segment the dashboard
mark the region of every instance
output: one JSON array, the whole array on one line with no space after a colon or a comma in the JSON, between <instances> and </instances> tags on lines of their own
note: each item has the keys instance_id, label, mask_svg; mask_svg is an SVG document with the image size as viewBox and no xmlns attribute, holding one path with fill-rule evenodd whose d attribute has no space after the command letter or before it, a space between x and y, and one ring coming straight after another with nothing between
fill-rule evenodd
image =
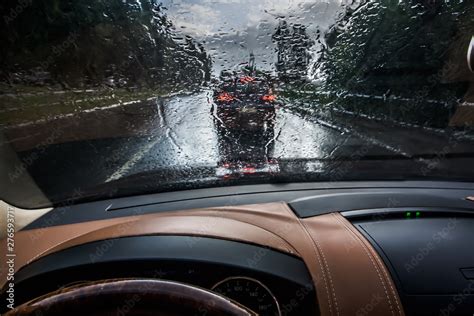
<instances>
[{"instance_id":1,"label":"dashboard","mask_svg":"<svg viewBox=\"0 0 474 316\"><path fill-rule=\"evenodd\" d=\"M176 281L194 285L217 292L250 308L262 315L317 315L316 296L310 275L303 261L295 257L277 251L248 244L211 238L182 236L140 236L108 240L108 242L99 241L74 247L46 256L27 266L16 274L16 300L21 303L63 287L96 280L119 278L156 278Z\"/></svg>"},{"instance_id":2,"label":"dashboard","mask_svg":"<svg viewBox=\"0 0 474 316\"><path fill-rule=\"evenodd\" d=\"M103 201L71 206L67 211L57 207L16 234L16 244L29 250L17 258L18 270L15 274L16 304L21 304L41 295L81 282L119 278L151 278L169 280L195 285L229 298L262 315L473 315L474 308L474 184L468 183L404 182L329 183L242 187L171 193ZM7 299L6 284L2 283L2 300Z\"/></svg>"}]
</instances>

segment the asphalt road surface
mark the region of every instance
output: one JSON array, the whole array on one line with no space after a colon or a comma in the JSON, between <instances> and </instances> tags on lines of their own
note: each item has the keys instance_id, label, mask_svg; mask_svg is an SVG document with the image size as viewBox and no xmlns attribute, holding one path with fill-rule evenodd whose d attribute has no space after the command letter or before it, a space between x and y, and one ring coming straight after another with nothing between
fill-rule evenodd
<instances>
[{"instance_id":1,"label":"asphalt road surface","mask_svg":"<svg viewBox=\"0 0 474 316\"><path fill-rule=\"evenodd\" d=\"M248 114L248 124L237 129L228 125L226 119L219 116L212 100L212 91L205 90L199 93L150 100L90 111L69 116L56 118L51 121L26 124L5 130L6 138L27 164L28 170L38 184L48 195L58 197L77 189L113 182L135 174L166 170L167 174L177 173L184 175L183 180L195 178L219 178L218 168L237 161L245 165L252 162L273 162L288 170L305 169L310 172L324 172L328 161L358 159L362 156L369 156L373 159L392 157L399 159L411 159L417 167L430 171L450 163L445 154L464 155L473 149L469 139L453 139L453 134L417 127L398 127L382 122L360 118L328 117L314 117L299 111L296 105L286 104L278 108L274 117L268 120L252 121L252 115ZM290 166L289 162L306 162Z\"/></svg>"}]
</instances>

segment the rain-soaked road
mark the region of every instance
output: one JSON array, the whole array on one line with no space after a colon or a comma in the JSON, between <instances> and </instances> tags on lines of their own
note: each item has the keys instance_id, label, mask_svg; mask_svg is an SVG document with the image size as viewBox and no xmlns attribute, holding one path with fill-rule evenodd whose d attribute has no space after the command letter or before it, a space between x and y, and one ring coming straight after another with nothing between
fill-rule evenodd
<instances>
[{"instance_id":1,"label":"rain-soaked road","mask_svg":"<svg viewBox=\"0 0 474 316\"><path fill-rule=\"evenodd\" d=\"M309 172L324 168L323 162L349 157L359 151L363 155L368 153L374 157L407 157L440 152L444 150L462 152L469 147L469 140L453 143L449 135L424 129L407 127L403 129L388 126L382 122L366 120L358 121L354 118L350 120L317 118L302 114L292 104L286 104L277 109L275 117L265 121L249 122L248 127L234 128L216 114L216 108L212 101L210 90L198 93L157 99L78 114L72 117L58 118L50 122L17 127L6 133L24 160L33 157L28 169L40 186L47 189L49 195L55 195L122 179L131 175L160 170L183 172L188 176L197 170L207 169L197 177L220 177L218 169L233 162L263 162L280 163L280 169L285 162L296 160L308 161L304 166ZM417 158L416 163L421 169L434 162ZM47 147L36 145L49 137L53 139ZM51 136L51 130L57 133Z\"/></svg>"},{"instance_id":2,"label":"rain-soaked road","mask_svg":"<svg viewBox=\"0 0 474 316\"><path fill-rule=\"evenodd\" d=\"M157 115L154 119L157 133L145 142L130 159L108 176L106 181L114 180L132 173L142 172L159 168L203 166L216 166L223 157L229 159L242 157L250 159L259 159L326 158L332 154L339 144L350 141L349 136L341 135L339 131L309 121L284 109L278 110L275 119L273 132L257 139L247 139L257 135L261 130L257 128L237 132L227 130L226 123L216 113L208 91L198 94L189 96L177 97L157 102ZM225 137L228 132L232 133L229 137ZM242 155L242 151L248 152Z\"/></svg>"}]
</instances>

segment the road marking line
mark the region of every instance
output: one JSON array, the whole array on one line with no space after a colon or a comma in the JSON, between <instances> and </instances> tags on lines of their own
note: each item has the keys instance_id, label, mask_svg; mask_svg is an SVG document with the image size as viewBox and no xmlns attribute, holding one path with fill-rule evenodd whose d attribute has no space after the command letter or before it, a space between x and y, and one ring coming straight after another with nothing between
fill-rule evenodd
<instances>
[{"instance_id":1,"label":"road marking line","mask_svg":"<svg viewBox=\"0 0 474 316\"><path fill-rule=\"evenodd\" d=\"M144 155L148 153L151 149L153 147L159 142L161 138L156 139L145 146L138 152L129 160L121 167L109 177L106 179L105 183L120 179L123 175L129 171L140 159L144 157Z\"/></svg>"},{"instance_id":2,"label":"road marking line","mask_svg":"<svg viewBox=\"0 0 474 316\"><path fill-rule=\"evenodd\" d=\"M122 177L134 167L137 162L141 159L157 144L165 137L165 139L170 139L173 145L180 149L181 149L176 140L173 134L176 135L172 128L170 128L164 113L165 108L164 107L164 98L151 98L147 100L157 99L158 113L160 124L166 131L164 135L160 135L156 136L156 139L141 148L141 150L134 155L123 165L109 177L106 179L105 183L120 179ZM185 94L175 93L173 94L169 94L166 98L167 100L171 97L183 95L184 96L188 96L192 94ZM178 120L178 125L180 122Z\"/></svg>"}]
</instances>

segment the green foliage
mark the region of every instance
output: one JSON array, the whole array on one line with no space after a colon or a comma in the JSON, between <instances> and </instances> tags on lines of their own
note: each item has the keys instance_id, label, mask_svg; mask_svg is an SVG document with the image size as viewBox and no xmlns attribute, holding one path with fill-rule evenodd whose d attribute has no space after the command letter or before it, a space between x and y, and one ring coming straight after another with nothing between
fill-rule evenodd
<instances>
[{"instance_id":1,"label":"green foliage","mask_svg":"<svg viewBox=\"0 0 474 316\"><path fill-rule=\"evenodd\" d=\"M429 84L430 76L435 76L445 64L447 60L446 55L454 41L461 35L460 30L466 22L474 26L473 6L467 2L417 1L403 1L380 0L376 1L365 1L357 9L349 10L331 30L326 37L327 46L319 61L320 67L330 88L384 93L390 88L392 92L413 94L413 88Z\"/></svg>"},{"instance_id":2,"label":"green foliage","mask_svg":"<svg viewBox=\"0 0 474 316\"><path fill-rule=\"evenodd\" d=\"M439 126L446 125L456 105L466 92L468 78L454 75L449 73L462 73L465 66L465 46L474 28L474 7L469 1L436 1L414 0L399 1L387 0L363 1L357 8L348 8L345 13L326 35L324 48L316 67L324 83L323 88L326 92L336 93L347 97L338 99L337 106L353 112L385 117L402 121ZM385 97L378 100L370 97Z\"/></svg>"},{"instance_id":3,"label":"green foliage","mask_svg":"<svg viewBox=\"0 0 474 316\"><path fill-rule=\"evenodd\" d=\"M209 77L211 69L211 60L202 47L191 38L183 36L176 31L167 16L164 8L153 0L140 1L126 0L54 0L34 1L24 0L24 5L20 7L18 0L4 0L0 6L0 11L2 16L0 38L2 43L1 60L2 71L0 75L4 81L24 84L49 85L60 84L64 87L79 87L109 84L116 86L155 87L180 83L184 85L200 84Z\"/></svg>"}]
</instances>

